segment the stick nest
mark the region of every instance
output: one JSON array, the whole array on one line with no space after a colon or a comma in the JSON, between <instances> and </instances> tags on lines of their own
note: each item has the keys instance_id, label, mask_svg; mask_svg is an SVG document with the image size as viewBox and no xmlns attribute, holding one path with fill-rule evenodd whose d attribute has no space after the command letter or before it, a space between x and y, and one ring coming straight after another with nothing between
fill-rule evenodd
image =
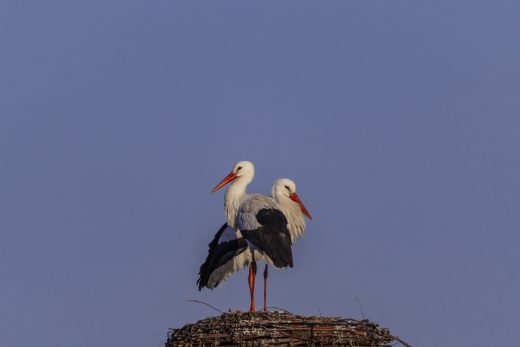
<instances>
[{"instance_id":1,"label":"stick nest","mask_svg":"<svg viewBox=\"0 0 520 347\"><path fill-rule=\"evenodd\" d=\"M170 329L165 347L182 346L231 346L235 345L250 346L326 346L330 345L356 347L380 347L387 346L397 338L390 335L389 330L367 320L358 320L334 317L306 317L284 312L240 312L236 313L225 313L220 316L208 318L192 324L188 324L179 329Z\"/></svg>"}]
</instances>

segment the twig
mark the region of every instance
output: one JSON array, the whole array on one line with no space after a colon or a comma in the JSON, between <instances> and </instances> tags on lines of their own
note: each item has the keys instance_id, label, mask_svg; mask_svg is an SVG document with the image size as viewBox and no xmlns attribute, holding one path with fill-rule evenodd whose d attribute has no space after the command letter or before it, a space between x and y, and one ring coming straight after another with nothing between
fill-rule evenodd
<instances>
[{"instance_id":1,"label":"twig","mask_svg":"<svg viewBox=\"0 0 520 347\"><path fill-rule=\"evenodd\" d=\"M404 346L407 347L412 347L411 345L403 340L397 336L393 336L393 338Z\"/></svg>"},{"instance_id":2,"label":"twig","mask_svg":"<svg viewBox=\"0 0 520 347\"><path fill-rule=\"evenodd\" d=\"M191 299L186 301L191 302L202 304L207 306L223 314L225 313L225 312L205 302L204 302L197 300Z\"/></svg>"},{"instance_id":3,"label":"twig","mask_svg":"<svg viewBox=\"0 0 520 347\"><path fill-rule=\"evenodd\" d=\"M355 299L358 303L360 307L361 314L364 321L366 319L364 314L363 307L362 303L360 301L356 296Z\"/></svg>"}]
</instances>

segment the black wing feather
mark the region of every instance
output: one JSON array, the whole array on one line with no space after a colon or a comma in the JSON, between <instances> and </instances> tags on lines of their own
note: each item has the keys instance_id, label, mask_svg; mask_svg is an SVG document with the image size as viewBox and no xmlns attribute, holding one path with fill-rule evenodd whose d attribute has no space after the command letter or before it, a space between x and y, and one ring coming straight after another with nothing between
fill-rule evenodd
<instances>
[{"instance_id":1,"label":"black wing feather","mask_svg":"<svg viewBox=\"0 0 520 347\"><path fill-rule=\"evenodd\" d=\"M268 208L265 208L258 211L256 219L262 226L255 230L241 230L242 235L250 242L268 256L276 267L293 267L292 251L291 248L292 244L290 234L287 227L288 222L285 216L280 210Z\"/></svg>"},{"instance_id":2,"label":"black wing feather","mask_svg":"<svg viewBox=\"0 0 520 347\"><path fill-rule=\"evenodd\" d=\"M208 246L208 254L204 263L200 267L197 283L199 291L208 284L209 279L214 270L223 265L247 249L247 244L246 239L240 238L226 242L219 243L220 238L228 226L225 222L224 224L215 235L214 238Z\"/></svg>"}]
</instances>

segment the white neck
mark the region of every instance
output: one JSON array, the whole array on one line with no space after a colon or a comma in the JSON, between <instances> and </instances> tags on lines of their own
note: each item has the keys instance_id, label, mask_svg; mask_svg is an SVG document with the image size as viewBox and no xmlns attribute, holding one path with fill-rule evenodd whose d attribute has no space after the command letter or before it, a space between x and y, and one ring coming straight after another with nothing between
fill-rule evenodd
<instances>
[{"instance_id":1,"label":"white neck","mask_svg":"<svg viewBox=\"0 0 520 347\"><path fill-rule=\"evenodd\" d=\"M238 209L243 200L247 197L246 189L249 183L253 180L254 174L248 172L242 176L238 177L228 188L225 195L224 202L225 213L228 225L234 228L235 226L235 220Z\"/></svg>"},{"instance_id":2,"label":"white neck","mask_svg":"<svg viewBox=\"0 0 520 347\"><path fill-rule=\"evenodd\" d=\"M289 198L290 197L276 195L275 198L276 201L279 205L287 219L288 223L288 229L291 236L291 241L294 241L298 236L302 236L304 234L306 227L304 216L299 205Z\"/></svg>"}]
</instances>

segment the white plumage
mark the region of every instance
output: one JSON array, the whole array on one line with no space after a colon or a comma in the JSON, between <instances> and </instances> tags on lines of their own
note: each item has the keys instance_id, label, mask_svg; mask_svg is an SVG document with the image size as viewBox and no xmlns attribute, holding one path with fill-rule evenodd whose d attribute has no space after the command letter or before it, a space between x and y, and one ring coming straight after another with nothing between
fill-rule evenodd
<instances>
[{"instance_id":1,"label":"white plumage","mask_svg":"<svg viewBox=\"0 0 520 347\"><path fill-rule=\"evenodd\" d=\"M304 217L306 214L311 220L312 218L301 202L296 194L296 184L291 180L287 178L281 178L275 182L272 188L272 195L282 210L288 221L288 228L291 235L291 240L294 242L296 238L304 234L306 227L306 223Z\"/></svg>"},{"instance_id":2,"label":"white plumage","mask_svg":"<svg viewBox=\"0 0 520 347\"><path fill-rule=\"evenodd\" d=\"M200 268L198 282L199 290L203 287L213 288L226 279L233 273L245 265L249 265L249 273L248 280L251 300L250 311L255 311L254 298L255 281L257 267L255 262L262 260L266 262L264 273L264 310L267 310L266 300L268 269L267 263L279 268L293 267L292 252L292 242L298 235L302 234L305 228L305 222L295 214L294 208L285 201L286 197L300 205L301 211L311 218L295 192L291 192L289 185L284 187L289 191L284 195L276 186L272 188L273 198L258 194L248 194L246 190L247 186L252 180L254 176L254 165L246 160L236 163L231 172L211 191L215 192L227 184L233 182L227 189L224 200L224 207L227 223L219 230L210 244L207 258ZM295 183L285 178L276 182L275 186L282 184L291 184L295 191ZM280 199L286 206L285 211L290 217L290 222L275 199Z\"/></svg>"},{"instance_id":3,"label":"white plumage","mask_svg":"<svg viewBox=\"0 0 520 347\"><path fill-rule=\"evenodd\" d=\"M269 207L279 207L287 218L289 231L292 241L304 233L306 226L304 218L304 213L301 206L290 198L291 194L296 193L296 185L292 180L285 178L276 181L272 187L272 195L274 199L258 194L245 195L252 200L243 204L239 209L235 216L240 216L236 224L246 228L256 228L260 225L254 216L254 211L258 211L262 206ZM234 273L247 266L252 262L252 255L250 251L250 246L242 236L240 232L227 226L223 232L217 232L214 239L210 245L209 253L205 263L203 265L209 262L217 253L216 246L212 247L213 242L222 248L227 247L223 245L229 241L236 242L236 255L224 262L214 269L208 269L205 271L210 271L209 278L203 286L213 289L226 280ZM260 253L255 251L255 261L263 260L269 263ZM225 260L226 254L221 254L221 261ZM199 281L203 278L203 274L199 273L200 276ZM214 264L220 264L217 260Z\"/></svg>"}]
</instances>

